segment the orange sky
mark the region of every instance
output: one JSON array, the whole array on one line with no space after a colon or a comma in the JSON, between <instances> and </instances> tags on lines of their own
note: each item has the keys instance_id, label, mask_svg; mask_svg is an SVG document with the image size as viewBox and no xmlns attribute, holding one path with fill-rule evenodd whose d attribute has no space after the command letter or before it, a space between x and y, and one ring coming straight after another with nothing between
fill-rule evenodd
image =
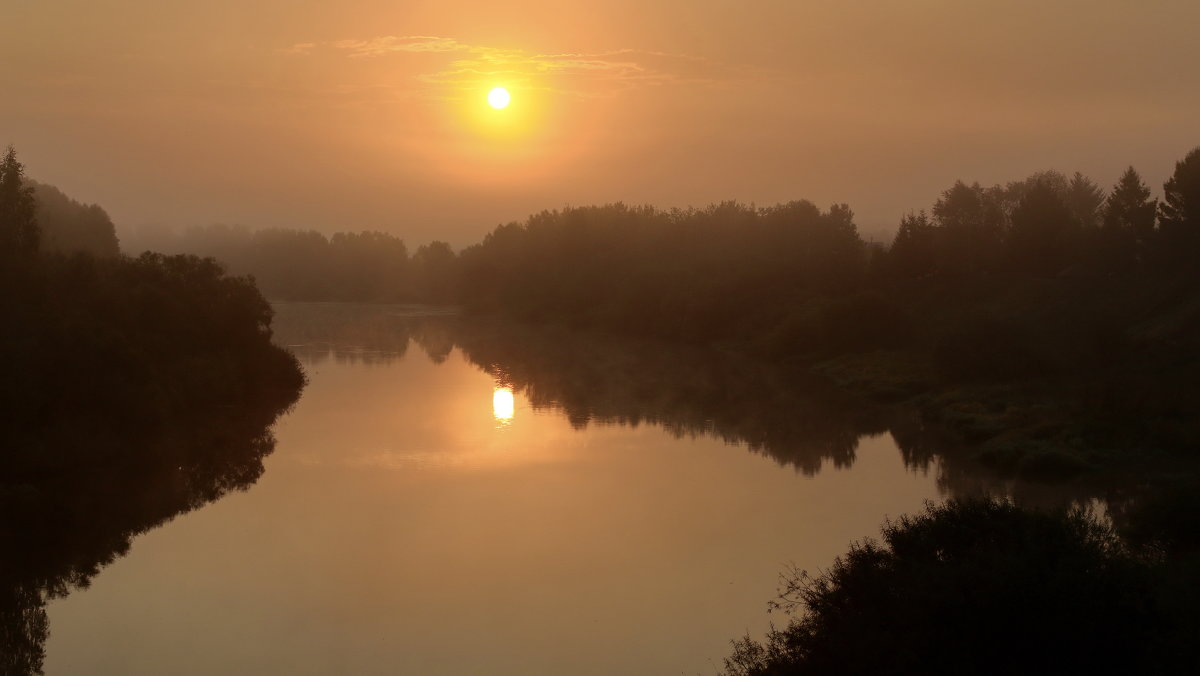
<instances>
[{"instance_id":1,"label":"orange sky","mask_svg":"<svg viewBox=\"0 0 1200 676\"><path fill-rule=\"evenodd\" d=\"M851 203L865 232L894 226L904 211L927 206L957 178L1002 183L1045 168L1085 172L1107 187L1132 162L1156 190L1186 151L1200 143L1200 78L1194 32L1200 21L1200 4L1192 0L992 2L956 0L858 1L753 0L463 1L288 0L177 2L164 0L0 0L0 143L14 143L33 177L56 184L77 199L101 203L121 227L242 222L250 226L392 231L415 245L438 237L462 246L499 224L545 208L618 201L687 207L730 198L764 204L800 198ZM500 114L486 108L485 92L498 84L513 91L513 106Z\"/></svg>"}]
</instances>

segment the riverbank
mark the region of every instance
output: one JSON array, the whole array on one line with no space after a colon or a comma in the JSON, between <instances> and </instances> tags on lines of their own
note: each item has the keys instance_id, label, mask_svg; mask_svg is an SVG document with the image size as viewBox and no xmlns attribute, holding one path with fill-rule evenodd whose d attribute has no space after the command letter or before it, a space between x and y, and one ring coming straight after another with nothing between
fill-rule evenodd
<instances>
[{"instance_id":1,"label":"riverbank","mask_svg":"<svg viewBox=\"0 0 1200 676\"><path fill-rule=\"evenodd\" d=\"M212 260L146 254L138 258L45 255L5 259L0 266L0 313L9 323L0 336L0 351L7 359L0 399L0 535L10 555L0 558L0 673L40 674L47 635L46 603L90 582L100 570L127 552L134 536L229 493L251 486L263 472L263 460L275 447L270 427L298 398L306 378L294 356L271 343L271 309L249 279L226 276Z\"/></svg>"},{"instance_id":2,"label":"riverbank","mask_svg":"<svg viewBox=\"0 0 1200 676\"><path fill-rule=\"evenodd\" d=\"M891 298L922 329L898 347L816 356L806 367L869 399L914 407L928 423L950 429L984 463L1002 473L1053 481L1099 472L1123 471L1152 472L1154 467L1194 464L1200 429L1193 413L1200 404L1200 370L1193 356L1200 347L1200 286L1193 280L1143 278L1096 285L1092 280L1045 280L976 292L967 304L949 304L928 296L915 300L911 289L897 291Z\"/></svg>"}]
</instances>

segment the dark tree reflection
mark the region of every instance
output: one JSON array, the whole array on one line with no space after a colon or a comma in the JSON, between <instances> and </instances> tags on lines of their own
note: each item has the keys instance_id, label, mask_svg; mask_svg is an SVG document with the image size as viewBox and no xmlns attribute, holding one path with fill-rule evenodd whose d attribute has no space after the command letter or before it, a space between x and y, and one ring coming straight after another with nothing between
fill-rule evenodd
<instances>
[{"instance_id":1,"label":"dark tree reflection","mask_svg":"<svg viewBox=\"0 0 1200 676\"><path fill-rule=\"evenodd\" d=\"M884 405L855 396L801 370L791 371L770 364L711 349L606 336L590 332L506 323L462 320L454 324L458 347L472 363L527 397L534 407L558 409L580 430L591 424L658 425L678 437L711 436L763 455L810 477L829 466L840 469L852 467L862 438L889 433L911 472L935 471L940 492L953 497L1010 496L1023 506L1057 508L1100 501L1116 512L1141 492L1130 485L1128 477L1102 474L1078 481L1052 483L1018 479L980 464L971 449L945 429L924 421L919 412L909 407ZM413 331L418 343L427 330Z\"/></svg>"},{"instance_id":2,"label":"dark tree reflection","mask_svg":"<svg viewBox=\"0 0 1200 676\"><path fill-rule=\"evenodd\" d=\"M429 355L438 363L446 358L454 345L452 337L445 332L445 323L438 321L454 315L450 310L421 306L341 303L277 303L273 327L277 343L287 348L305 363L318 365L331 359L339 363L387 364L404 357L411 338L418 332L425 332L419 339ZM440 335L429 331L442 331Z\"/></svg>"},{"instance_id":3,"label":"dark tree reflection","mask_svg":"<svg viewBox=\"0 0 1200 676\"><path fill-rule=\"evenodd\" d=\"M574 427L581 429L593 424L658 425L677 437L711 436L767 456L806 475L816 474L827 461L838 467L853 465L860 437L887 432L887 423L880 409L849 401L846 396L802 374L789 374L754 361L712 350L648 341L634 341L563 329L551 329L512 324L461 321L457 325L457 345L468 360L526 397L535 408L560 408ZM416 332L418 342L431 332Z\"/></svg>"},{"instance_id":4,"label":"dark tree reflection","mask_svg":"<svg viewBox=\"0 0 1200 676\"><path fill-rule=\"evenodd\" d=\"M0 385L0 601L0 675L40 673L47 634L46 600L85 586L103 567L128 551L132 538L170 519L254 483L263 472L263 458L273 450L272 424L298 397L306 379L294 357L271 343L272 309L248 279L227 277L211 260L147 254L137 259L32 258L0 260L0 314L9 322L0 333L0 353L7 357Z\"/></svg>"},{"instance_id":5,"label":"dark tree reflection","mask_svg":"<svg viewBox=\"0 0 1200 676\"><path fill-rule=\"evenodd\" d=\"M135 457L161 459L152 463L79 463L78 469L6 468L0 487L0 536L5 554L0 560L0 673L8 675L40 673L48 630L45 607L47 600L86 586L102 568L127 552L133 538L173 518L254 483L263 473L263 459L275 448L269 426L293 399L282 392L275 401L243 401L169 420L160 420L134 436L91 427L88 439L52 430L40 436L24 435L24 444L51 446L70 444L58 453L102 457L118 446ZM60 429L78 429L82 419L60 419Z\"/></svg>"},{"instance_id":6,"label":"dark tree reflection","mask_svg":"<svg viewBox=\"0 0 1200 676\"><path fill-rule=\"evenodd\" d=\"M940 490L951 497L1013 496L1024 504L1052 507L1099 500L1126 502L1132 494L1126 478L1095 476L1085 481L1046 483L1020 480L980 464L969 447L910 407L886 405L849 394L799 367L792 369L715 349L559 327L463 317L439 310L428 313L415 306L350 306L319 304L277 305L276 338L313 365L331 358L359 364L383 364L403 356L412 340L436 363L442 363L455 348L470 362L527 399L534 408L558 410L579 430L594 425L656 425L679 437L710 436L769 457L810 477L825 467L846 468L853 466L860 441L868 435L891 434L906 466L915 472L935 472Z\"/></svg>"}]
</instances>

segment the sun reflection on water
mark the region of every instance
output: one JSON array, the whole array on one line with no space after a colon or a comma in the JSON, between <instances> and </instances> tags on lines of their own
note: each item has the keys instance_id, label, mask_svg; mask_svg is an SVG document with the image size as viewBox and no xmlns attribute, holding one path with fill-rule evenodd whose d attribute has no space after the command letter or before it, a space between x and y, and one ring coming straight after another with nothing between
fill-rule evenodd
<instances>
[{"instance_id":1,"label":"sun reflection on water","mask_svg":"<svg viewBox=\"0 0 1200 676\"><path fill-rule=\"evenodd\" d=\"M495 387L493 394L493 414L498 423L505 425L511 424L514 414L515 403L513 391L511 387Z\"/></svg>"}]
</instances>

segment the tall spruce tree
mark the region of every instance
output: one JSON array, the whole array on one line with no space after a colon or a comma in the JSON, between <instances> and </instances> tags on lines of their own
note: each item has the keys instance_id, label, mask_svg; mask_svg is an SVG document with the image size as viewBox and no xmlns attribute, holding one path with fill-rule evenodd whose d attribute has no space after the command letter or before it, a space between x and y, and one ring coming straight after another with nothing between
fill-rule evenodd
<instances>
[{"instance_id":1,"label":"tall spruce tree","mask_svg":"<svg viewBox=\"0 0 1200 676\"><path fill-rule=\"evenodd\" d=\"M1153 232L1157 207L1157 200L1151 198L1151 191L1144 183L1136 170L1131 165L1114 186L1105 203L1103 213L1105 227L1134 233L1139 241L1147 241Z\"/></svg>"},{"instance_id":2,"label":"tall spruce tree","mask_svg":"<svg viewBox=\"0 0 1200 676\"><path fill-rule=\"evenodd\" d=\"M1065 203L1079 225L1085 228L1094 228L1100 225L1102 207L1105 201L1104 191L1093 181L1079 172L1075 172L1067 187L1064 199Z\"/></svg>"},{"instance_id":3,"label":"tall spruce tree","mask_svg":"<svg viewBox=\"0 0 1200 676\"><path fill-rule=\"evenodd\" d=\"M1156 201L1150 198L1150 191L1133 167L1129 167L1112 190L1100 211L1102 218L1101 226L1088 234L1087 257L1099 272L1110 274L1125 272L1145 264L1148 248L1154 233Z\"/></svg>"},{"instance_id":4,"label":"tall spruce tree","mask_svg":"<svg viewBox=\"0 0 1200 676\"><path fill-rule=\"evenodd\" d=\"M39 231L36 220L36 205L32 187L25 184L24 177L24 167L17 159L15 150L10 144L0 162L0 255L31 255L37 251L39 243Z\"/></svg>"},{"instance_id":5,"label":"tall spruce tree","mask_svg":"<svg viewBox=\"0 0 1200 676\"><path fill-rule=\"evenodd\" d=\"M1163 251L1172 259L1189 260L1200 246L1200 147L1196 147L1184 159L1176 163L1175 172L1164 184L1164 199L1159 205L1159 221Z\"/></svg>"}]
</instances>

